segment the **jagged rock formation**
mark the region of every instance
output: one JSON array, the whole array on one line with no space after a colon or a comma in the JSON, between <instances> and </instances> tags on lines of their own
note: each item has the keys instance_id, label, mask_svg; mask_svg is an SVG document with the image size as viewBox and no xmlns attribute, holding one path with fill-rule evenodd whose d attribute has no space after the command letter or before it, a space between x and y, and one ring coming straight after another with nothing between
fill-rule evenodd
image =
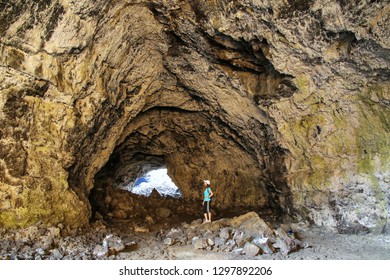
<instances>
[{"instance_id":1,"label":"jagged rock formation","mask_svg":"<svg viewBox=\"0 0 390 280\"><path fill-rule=\"evenodd\" d=\"M24 226L39 221L54 225L60 222L76 227L87 223L91 212L88 197L94 186L119 185L134 181L141 173L160 166L167 166L170 175L185 197L200 198L201 192L197 186L205 177L215 182L216 204L221 207L254 206L292 215L338 231L370 230L379 233L386 229L390 213L390 155L389 32L388 25L390 6L384 1L326 1L304 0L270 1L245 0L239 1L215 0L206 1L152 0L89 1L59 0L24 1L13 0L0 2L0 225L4 227Z\"/></svg>"}]
</instances>

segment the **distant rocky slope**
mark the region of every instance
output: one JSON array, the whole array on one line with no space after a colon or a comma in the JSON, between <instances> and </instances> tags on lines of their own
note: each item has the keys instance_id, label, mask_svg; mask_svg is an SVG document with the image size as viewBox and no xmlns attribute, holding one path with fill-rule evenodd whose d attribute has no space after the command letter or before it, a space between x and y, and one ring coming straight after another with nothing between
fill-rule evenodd
<instances>
[{"instance_id":1,"label":"distant rocky slope","mask_svg":"<svg viewBox=\"0 0 390 280\"><path fill-rule=\"evenodd\" d=\"M390 28L390 6L387 1L315 0L245 0L239 1L121 0L115 1L95 0L11 0L0 2L0 227L23 227L40 221L48 225L64 224L75 227L87 224L91 213L90 192L95 186L118 185L133 181L151 169L166 166L171 177L186 198L200 198L202 193L198 186L206 178L211 180L216 194L215 205L220 207L251 206L265 208L341 232L368 230L378 233L389 231L390 207Z\"/></svg>"}]
</instances>

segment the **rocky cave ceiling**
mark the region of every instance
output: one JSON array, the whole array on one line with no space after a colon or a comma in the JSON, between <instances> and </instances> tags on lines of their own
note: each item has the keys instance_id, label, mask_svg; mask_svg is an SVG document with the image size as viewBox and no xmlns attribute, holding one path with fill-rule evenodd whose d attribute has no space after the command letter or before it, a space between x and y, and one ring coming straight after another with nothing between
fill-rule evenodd
<instances>
[{"instance_id":1,"label":"rocky cave ceiling","mask_svg":"<svg viewBox=\"0 0 390 280\"><path fill-rule=\"evenodd\" d=\"M0 92L0 173L1 225L8 227L28 225L39 220L49 224L61 222L74 226L86 224L90 216L89 192L97 186L126 184L137 178L139 172L165 165L171 177L186 198L200 198L199 183L205 178L211 179L217 188L218 207L241 205L267 208L330 228L362 226L378 232L386 228L389 212L389 120L389 5L383 1L330 1L327 5L315 0L263 1L195 1L67 0L25 1L13 0L0 3Z\"/></svg>"}]
</instances>

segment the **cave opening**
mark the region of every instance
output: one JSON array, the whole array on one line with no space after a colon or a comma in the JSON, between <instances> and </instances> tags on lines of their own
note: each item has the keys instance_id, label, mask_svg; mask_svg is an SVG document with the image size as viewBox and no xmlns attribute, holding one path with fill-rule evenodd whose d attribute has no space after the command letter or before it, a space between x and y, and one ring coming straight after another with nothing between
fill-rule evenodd
<instances>
[{"instance_id":1,"label":"cave opening","mask_svg":"<svg viewBox=\"0 0 390 280\"><path fill-rule=\"evenodd\" d=\"M155 169L150 171L145 174L143 174L136 179L132 184L128 185L125 189L135 194L142 195L148 197L155 191L157 191L159 195L166 197L181 198L182 194L179 188L175 184L169 176L167 168L163 167L164 168Z\"/></svg>"},{"instance_id":2,"label":"cave opening","mask_svg":"<svg viewBox=\"0 0 390 280\"><path fill-rule=\"evenodd\" d=\"M174 181L169 172L169 166L166 162L166 157L159 155L152 155L139 152L134 154L132 149L128 149L125 143L117 147L104 167L95 175L95 184L89 195L89 200L92 212L91 221L95 221L100 219L113 226L133 226L133 228L140 228L147 227L150 229L158 229L167 225L177 225L185 221L189 222L200 217L197 205L201 203L183 196L182 189Z\"/></svg>"}]
</instances>

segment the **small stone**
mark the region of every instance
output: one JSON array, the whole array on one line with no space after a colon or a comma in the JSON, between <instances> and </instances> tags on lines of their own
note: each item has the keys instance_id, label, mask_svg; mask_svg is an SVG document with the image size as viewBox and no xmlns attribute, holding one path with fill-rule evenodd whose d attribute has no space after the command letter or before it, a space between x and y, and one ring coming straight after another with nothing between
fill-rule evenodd
<instances>
[{"instance_id":1,"label":"small stone","mask_svg":"<svg viewBox=\"0 0 390 280\"><path fill-rule=\"evenodd\" d=\"M236 240L239 238L241 238L243 235L245 233L239 230L236 230L233 235L233 239Z\"/></svg>"},{"instance_id":2,"label":"small stone","mask_svg":"<svg viewBox=\"0 0 390 280\"><path fill-rule=\"evenodd\" d=\"M55 238L58 237L56 238L60 237L61 233L60 235L61 231L59 227L51 227L47 230L49 230L49 233L51 237Z\"/></svg>"},{"instance_id":3,"label":"small stone","mask_svg":"<svg viewBox=\"0 0 390 280\"><path fill-rule=\"evenodd\" d=\"M225 240L230 239L230 228L222 228L220 231L219 236L222 238L227 239Z\"/></svg>"},{"instance_id":4,"label":"small stone","mask_svg":"<svg viewBox=\"0 0 390 280\"><path fill-rule=\"evenodd\" d=\"M194 245L194 244L199 238L199 236L194 236L191 241L191 244Z\"/></svg>"},{"instance_id":5,"label":"small stone","mask_svg":"<svg viewBox=\"0 0 390 280\"><path fill-rule=\"evenodd\" d=\"M104 246L100 245L96 245L93 252L93 255L97 257L107 257L108 255L108 248Z\"/></svg>"},{"instance_id":6,"label":"small stone","mask_svg":"<svg viewBox=\"0 0 390 280\"><path fill-rule=\"evenodd\" d=\"M226 245L225 243L227 251L232 251L236 246L236 244L234 240L230 239L228 241L227 239Z\"/></svg>"},{"instance_id":7,"label":"small stone","mask_svg":"<svg viewBox=\"0 0 390 280\"><path fill-rule=\"evenodd\" d=\"M265 244L269 241L269 238L261 236L259 236L255 237L252 241L252 243L256 245L257 246L259 246Z\"/></svg>"},{"instance_id":8,"label":"small stone","mask_svg":"<svg viewBox=\"0 0 390 280\"><path fill-rule=\"evenodd\" d=\"M45 252L42 248L38 248L34 251L39 255L44 255L45 253Z\"/></svg>"},{"instance_id":9,"label":"small stone","mask_svg":"<svg viewBox=\"0 0 390 280\"><path fill-rule=\"evenodd\" d=\"M113 217L113 218L121 220L124 220L128 218L128 216L126 212L124 210L120 209L117 209L115 210L111 213Z\"/></svg>"},{"instance_id":10,"label":"small stone","mask_svg":"<svg viewBox=\"0 0 390 280\"><path fill-rule=\"evenodd\" d=\"M264 254L272 254L274 253L274 249L271 243L270 242L269 238L264 237L260 236L256 237L252 240L252 243L259 247Z\"/></svg>"},{"instance_id":11,"label":"small stone","mask_svg":"<svg viewBox=\"0 0 390 280\"><path fill-rule=\"evenodd\" d=\"M125 246L121 239L119 237L109 234L111 235L106 236L103 241L103 246L108 248L111 252L112 253L120 252L120 251L124 250Z\"/></svg>"},{"instance_id":12,"label":"small stone","mask_svg":"<svg viewBox=\"0 0 390 280\"><path fill-rule=\"evenodd\" d=\"M156 216L160 218L167 218L171 216L171 210L165 207L160 207L155 210L155 212Z\"/></svg>"},{"instance_id":13,"label":"small stone","mask_svg":"<svg viewBox=\"0 0 390 280\"><path fill-rule=\"evenodd\" d=\"M252 241L253 238L252 235L245 232L236 231L233 238L235 241L238 247L242 247L246 244L245 243Z\"/></svg>"},{"instance_id":14,"label":"small stone","mask_svg":"<svg viewBox=\"0 0 390 280\"><path fill-rule=\"evenodd\" d=\"M189 227L188 223L184 222L182 222L181 227L184 227L182 228L187 229Z\"/></svg>"},{"instance_id":15,"label":"small stone","mask_svg":"<svg viewBox=\"0 0 390 280\"><path fill-rule=\"evenodd\" d=\"M197 250L204 249L208 246L206 241L205 238L198 238L198 240L197 238L193 244L194 248L195 249Z\"/></svg>"},{"instance_id":16,"label":"small stone","mask_svg":"<svg viewBox=\"0 0 390 280\"><path fill-rule=\"evenodd\" d=\"M170 238L172 240L172 244L176 244L178 242L186 242L187 240L187 236L182 233L184 232L178 229L172 229L166 234L166 238Z\"/></svg>"},{"instance_id":17,"label":"small stone","mask_svg":"<svg viewBox=\"0 0 390 280\"><path fill-rule=\"evenodd\" d=\"M237 248L233 250L232 249L232 253L236 254L237 255L241 255L242 254L244 249L242 248Z\"/></svg>"},{"instance_id":18,"label":"small stone","mask_svg":"<svg viewBox=\"0 0 390 280\"><path fill-rule=\"evenodd\" d=\"M155 222L152 217L148 215L145 219L145 222L150 225L154 225L155 223Z\"/></svg>"},{"instance_id":19,"label":"small stone","mask_svg":"<svg viewBox=\"0 0 390 280\"><path fill-rule=\"evenodd\" d=\"M104 224L102 220L98 220L93 223L93 227L98 231L104 231L102 230L106 229L106 225Z\"/></svg>"},{"instance_id":20,"label":"small stone","mask_svg":"<svg viewBox=\"0 0 390 280\"><path fill-rule=\"evenodd\" d=\"M217 246L221 246L225 244L227 240L224 238L219 237L215 237L214 241L214 245Z\"/></svg>"},{"instance_id":21,"label":"small stone","mask_svg":"<svg viewBox=\"0 0 390 280\"><path fill-rule=\"evenodd\" d=\"M272 245L276 248L278 248L283 255L287 255L290 251L290 249L288 245L283 239L279 238L277 238L276 242Z\"/></svg>"},{"instance_id":22,"label":"small stone","mask_svg":"<svg viewBox=\"0 0 390 280\"><path fill-rule=\"evenodd\" d=\"M207 239L206 237L206 241L208 245L213 246L215 245L215 243L212 237L208 237Z\"/></svg>"},{"instance_id":23,"label":"small stone","mask_svg":"<svg viewBox=\"0 0 390 280\"><path fill-rule=\"evenodd\" d=\"M131 259L133 254L132 252L121 252L118 254L118 258L124 260Z\"/></svg>"},{"instance_id":24,"label":"small stone","mask_svg":"<svg viewBox=\"0 0 390 280\"><path fill-rule=\"evenodd\" d=\"M243 253L248 256L251 257L255 257L260 252L260 248L253 244L249 242L247 242L244 247L243 249Z\"/></svg>"},{"instance_id":25,"label":"small stone","mask_svg":"<svg viewBox=\"0 0 390 280\"><path fill-rule=\"evenodd\" d=\"M138 233L145 233L149 232L149 228L139 226L135 226L134 231Z\"/></svg>"},{"instance_id":26,"label":"small stone","mask_svg":"<svg viewBox=\"0 0 390 280\"><path fill-rule=\"evenodd\" d=\"M61 254L61 252L57 249L56 248L51 251L51 255L50 259L55 260L59 260L63 258L63 254Z\"/></svg>"},{"instance_id":27,"label":"small stone","mask_svg":"<svg viewBox=\"0 0 390 280\"><path fill-rule=\"evenodd\" d=\"M288 237L287 233L281 228L279 228L275 230L275 232L276 236L277 236L282 239L287 239Z\"/></svg>"},{"instance_id":28,"label":"small stone","mask_svg":"<svg viewBox=\"0 0 390 280\"><path fill-rule=\"evenodd\" d=\"M174 244L174 240L173 239L168 237L169 238L165 238L163 241L164 244L170 246Z\"/></svg>"}]
</instances>

